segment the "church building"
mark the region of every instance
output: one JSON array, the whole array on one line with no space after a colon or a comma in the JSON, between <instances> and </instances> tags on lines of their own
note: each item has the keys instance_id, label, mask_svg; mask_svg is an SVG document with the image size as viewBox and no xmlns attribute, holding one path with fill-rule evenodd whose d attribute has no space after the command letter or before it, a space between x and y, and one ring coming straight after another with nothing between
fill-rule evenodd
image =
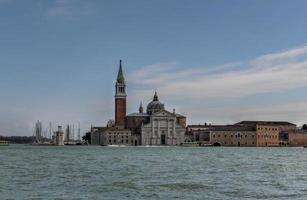
<instances>
[{"instance_id":1,"label":"church building","mask_svg":"<svg viewBox=\"0 0 307 200\"><path fill-rule=\"evenodd\" d=\"M153 99L147 106L146 112L144 112L142 102L140 105L139 112L126 115L126 85L121 60L115 86L115 121L109 120L107 127L92 127L91 132L91 142L95 145L113 145L111 144L121 145L179 145L183 143L185 139L186 123L186 117L175 112L175 108L172 112L166 110L163 103L160 102L156 91L154 94Z\"/></svg>"},{"instance_id":2,"label":"church building","mask_svg":"<svg viewBox=\"0 0 307 200\"><path fill-rule=\"evenodd\" d=\"M172 113L164 109L164 104L160 102L156 91L153 98L153 99L147 106L146 113L143 113L143 108L140 104L139 113L133 113L126 116L127 126L128 129L132 130L135 135L140 135L139 139L142 145L180 145L184 140L185 135L186 117L179 114L175 112L175 108Z\"/></svg>"}]
</instances>

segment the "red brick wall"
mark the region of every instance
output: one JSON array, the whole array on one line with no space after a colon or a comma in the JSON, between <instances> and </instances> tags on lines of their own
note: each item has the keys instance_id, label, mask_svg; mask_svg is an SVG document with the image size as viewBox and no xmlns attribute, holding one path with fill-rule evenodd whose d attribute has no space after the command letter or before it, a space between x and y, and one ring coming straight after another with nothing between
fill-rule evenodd
<instances>
[{"instance_id":1,"label":"red brick wall","mask_svg":"<svg viewBox=\"0 0 307 200\"><path fill-rule=\"evenodd\" d=\"M126 108L126 98L115 98L115 125L118 126L124 126L125 124Z\"/></svg>"},{"instance_id":2,"label":"red brick wall","mask_svg":"<svg viewBox=\"0 0 307 200\"><path fill-rule=\"evenodd\" d=\"M288 135L289 139L289 146L303 146L307 145L307 134L301 133L291 133L291 131Z\"/></svg>"},{"instance_id":3,"label":"red brick wall","mask_svg":"<svg viewBox=\"0 0 307 200\"><path fill-rule=\"evenodd\" d=\"M146 123L147 121L147 117L141 117L129 116L127 117L126 118L126 126L128 129L132 128L132 129L141 127L142 122L143 123Z\"/></svg>"}]
</instances>

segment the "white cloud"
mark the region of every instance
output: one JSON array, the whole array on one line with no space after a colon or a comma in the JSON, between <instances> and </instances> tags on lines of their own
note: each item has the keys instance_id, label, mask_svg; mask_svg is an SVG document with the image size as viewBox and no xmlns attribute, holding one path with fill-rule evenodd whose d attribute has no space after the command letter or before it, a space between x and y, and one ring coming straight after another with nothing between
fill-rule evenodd
<instances>
[{"instance_id":1,"label":"white cloud","mask_svg":"<svg viewBox=\"0 0 307 200\"><path fill-rule=\"evenodd\" d=\"M232 70L213 72L209 70L217 67L201 67L184 69L175 67L174 63L168 64L161 64L146 66L139 71L132 72L128 79L133 83L148 87L134 92L135 93L144 93L149 88L157 88L159 93L176 97L184 95L194 98L215 97L221 97L225 98L234 97L241 97L263 93L280 92L299 87L307 86L307 59L294 59L307 54L307 46L286 51L279 53L264 55L252 60L243 63L227 64L225 65L232 67L240 65L240 69L236 68Z\"/></svg>"},{"instance_id":2,"label":"white cloud","mask_svg":"<svg viewBox=\"0 0 307 200\"><path fill-rule=\"evenodd\" d=\"M297 48L284 51L276 53L268 54L264 55L259 57L254 60L252 60L251 64L260 66L263 65L271 65L277 62L289 62L294 61L301 56L306 55L307 51L307 46L299 48Z\"/></svg>"},{"instance_id":3,"label":"white cloud","mask_svg":"<svg viewBox=\"0 0 307 200\"><path fill-rule=\"evenodd\" d=\"M161 100L170 108L175 108L187 115L189 123L201 123L205 122L224 123L233 123L242 120L280 120L291 121L299 124L303 123L307 117L307 103L303 102L304 96L294 101L279 99L279 104L268 102L261 105L254 101L254 105L244 106L240 103L246 98L256 95L260 95L265 99L267 94L279 95L282 93L287 95L290 90L303 87L307 87L307 47L301 47L278 53L263 55L249 61L225 64L220 66L185 68L177 67L176 63L165 63L147 66L133 72L128 75L128 86L133 87L132 91L129 91L130 100L129 104L137 105L140 100L151 100L154 89L157 89ZM212 102L217 102L211 108Z\"/></svg>"}]
</instances>

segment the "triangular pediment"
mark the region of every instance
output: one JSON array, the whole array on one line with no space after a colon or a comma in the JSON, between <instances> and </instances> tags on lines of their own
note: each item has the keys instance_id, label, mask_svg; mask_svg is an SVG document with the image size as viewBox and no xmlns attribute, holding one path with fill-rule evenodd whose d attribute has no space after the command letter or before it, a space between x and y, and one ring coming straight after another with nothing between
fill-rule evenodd
<instances>
[{"instance_id":1,"label":"triangular pediment","mask_svg":"<svg viewBox=\"0 0 307 200\"><path fill-rule=\"evenodd\" d=\"M165 116L172 116L173 118L174 114L166 110L162 110L158 112L152 114L152 116L162 116L160 117Z\"/></svg>"}]
</instances>

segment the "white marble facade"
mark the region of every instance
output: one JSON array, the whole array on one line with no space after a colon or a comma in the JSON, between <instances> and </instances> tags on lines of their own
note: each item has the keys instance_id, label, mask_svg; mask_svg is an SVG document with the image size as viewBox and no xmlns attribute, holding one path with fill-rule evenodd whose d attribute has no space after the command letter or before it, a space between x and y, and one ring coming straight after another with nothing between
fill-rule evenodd
<instances>
[{"instance_id":1,"label":"white marble facade","mask_svg":"<svg viewBox=\"0 0 307 200\"><path fill-rule=\"evenodd\" d=\"M143 124L141 131L142 145L180 145L184 140L185 132L185 128L176 123L176 114L169 112L165 110L160 110L160 111L152 113L150 116L150 122L146 124Z\"/></svg>"}]
</instances>

